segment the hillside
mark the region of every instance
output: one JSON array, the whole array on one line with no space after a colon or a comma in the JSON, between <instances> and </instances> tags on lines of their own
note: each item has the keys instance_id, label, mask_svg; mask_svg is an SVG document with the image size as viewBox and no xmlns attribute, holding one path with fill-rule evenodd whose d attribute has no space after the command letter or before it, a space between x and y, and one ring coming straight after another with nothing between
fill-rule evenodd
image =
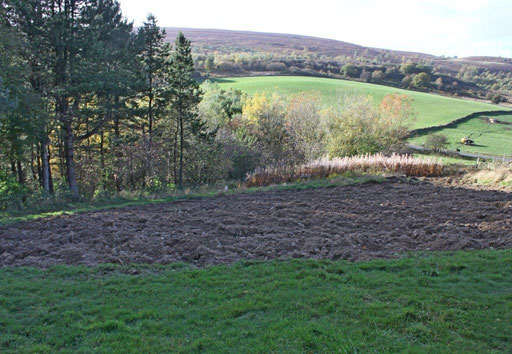
<instances>
[{"instance_id":1,"label":"hillside","mask_svg":"<svg viewBox=\"0 0 512 354\"><path fill-rule=\"evenodd\" d=\"M492 99L496 102L505 99L512 101L512 59L491 57L446 58L427 54L366 47L341 41L300 35L209 29L180 28L168 27L166 40L172 42L180 30L191 40L197 69L204 75L223 76L273 75L278 74L320 76L383 83L392 86L442 92L452 95L458 95L487 100ZM413 84L414 76L425 71L429 76L429 82L421 85ZM408 62L421 65L404 70L401 65ZM344 68L347 63L355 66L353 73L347 73ZM207 68L207 58L213 59L214 64Z\"/></svg>"},{"instance_id":2,"label":"hillside","mask_svg":"<svg viewBox=\"0 0 512 354\"><path fill-rule=\"evenodd\" d=\"M411 98L415 116L410 126L412 129L423 128L445 125L457 119L475 112L479 112L503 110L502 107L472 100L466 100L426 93L406 90L375 84L315 77L273 76L259 77L231 78L215 79L221 87L239 89L250 94L257 92L276 92L287 95L302 92L317 92L324 104L329 105L335 104L340 95L353 93L371 96L377 105L385 95L396 92L407 95ZM485 113L480 116L443 129L436 129L435 132L445 135L448 139L447 148L454 150L458 148L464 152L503 156L504 154L511 157L510 143L512 136L510 128L512 121L509 115L495 117L500 124L491 124ZM474 146L460 145L460 138L471 135L476 142ZM410 140L415 144L424 144L430 132L426 132Z\"/></svg>"},{"instance_id":3,"label":"hillside","mask_svg":"<svg viewBox=\"0 0 512 354\"><path fill-rule=\"evenodd\" d=\"M193 48L199 52L218 52L224 54L236 52L244 52L249 53L266 52L280 54L301 54L314 53L319 56L323 55L329 57L363 55L369 58L384 56L388 58L390 63L401 63L408 60L415 61L430 61L451 71L460 69L464 64L470 64L479 69L494 71L512 70L512 58L508 58L484 56L477 56L461 58L449 58L423 53L374 48L336 40L301 35L212 29L166 27L167 41L172 42L180 30L191 40Z\"/></svg>"},{"instance_id":4,"label":"hillside","mask_svg":"<svg viewBox=\"0 0 512 354\"><path fill-rule=\"evenodd\" d=\"M249 53L266 52L284 54L302 54L313 53L330 57L335 57L340 55L351 56L364 54L370 56L377 56L385 54L390 54L400 62L403 57L413 60L431 60L437 58L432 55L421 53L398 51L366 47L346 42L336 40L300 35L229 30L215 29L204 29L184 28L166 27L167 41L173 41L180 30L192 41L194 49L217 51L224 54L235 52L245 52Z\"/></svg>"},{"instance_id":5,"label":"hillside","mask_svg":"<svg viewBox=\"0 0 512 354\"><path fill-rule=\"evenodd\" d=\"M238 89L251 94L256 92L275 91L284 94L293 94L306 91L313 91L318 93L325 104L334 104L340 95L354 93L372 96L376 103L380 102L385 95L396 92L407 95L413 99L412 105L416 115L416 119L412 124L412 128L421 128L444 124L456 119L474 112L498 110L503 108L498 106L475 101L465 100L425 93L398 89L381 85L342 80L324 78L281 76L265 77L229 78L215 80L224 88L231 88Z\"/></svg>"}]
</instances>

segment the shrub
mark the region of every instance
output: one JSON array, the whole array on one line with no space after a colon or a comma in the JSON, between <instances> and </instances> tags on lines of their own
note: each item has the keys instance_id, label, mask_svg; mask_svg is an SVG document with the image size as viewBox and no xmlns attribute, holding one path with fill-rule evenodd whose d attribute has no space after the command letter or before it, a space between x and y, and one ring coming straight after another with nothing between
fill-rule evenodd
<instances>
[{"instance_id":1,"label":"shrub","mask_svg":"<svg viewBox=\"0 0 512 354\"><path fill-rule=\"evenodd\" d=\"M285 63L279 62L271 62L273 63L269 63L266 67L268 71L281 72L283 72L287 70L287 67Z\"/></svg>"},{"instance_id":2,"label":"shrub","mask_svg":"<svg viewBox=\"0 0 512 354\"><path fill-rule=\"evenodd\" d=\"M240 67L235 63L227 61L221 61L216 65L216 69L220 71L227 72L235 72L240 71Z\"/></svg>"},{"instance_id":3,"label":"shrub","mask_svg":"<svg viewBox=\"0 0 512 354\"><path fill-rule=\"evenodd\" d=\"M346 64L342 66L341 71L342 74L348 77L356 77L358 73L358 70L356 66L352 64Z\"/></svg>"},{"instance_id":4,"label":"shrub","mask_svg":"<svg viewBox=\"0 0 512 354\"><path fill-rule=\"evenodd\" d=\"M507 100L502 96L498 94L490 94L489 97L492 103L495 104L499 104L503 102L507 102Z\"/></svg>"},{"instance_id":5,"label":"shrub","mask_svg":"<svg viewBox=\"0 0 512 354\"><path fill-rule=\"evenodd\" d=\"M402 85L405 87L410 87L412 84L412 78L414 78L410 75L405 76L402 80Z\"/></svg>"},{"instance_id":6,"label":"shrub","mask_svg":"<svg viewBox=\"0 0 512 354\"><path fill-rule=\"evenodd\" d=\"M14 209L18 209L22 208L30 193L30 191L24 186L18 182L17 182L15 178L4 173L0 173L0 210Z\"/></svg>"},{"instance_id":7,"label":"shrub","mask_svg":"<svg viewBox=\"0 0 512 354\"><path fill-rule=\"evenodd\" d=\"M360 79L366 82L370 82L372 78L372 73L368 71L364 70L363 70L360 76Z\"/></svg>"},{"instance_id":8,"label":"shrub","mask_svg":"<svg viewBox=\"0 0 512 354\"><path fill-rule=\"evenodd\" d=\"M427 138L425 144L425 146L436 151L439 151L445 147L448 143L448 139L446 136L439 134L430 134Z\"/></svg>"},{"instance_id":9,"label":"shrub","mask_svg":"<svg viewBox=\"0 0 512 354\"><path fill-rule=\"evenodd\" d=\"M267 164L273 164L278 162L287 160L290 156L291 145L290 144L290 135L286 128L286 103L284 98L276 94L272 95L268 95L263 93L257 93L245 102L240 122L245 129L247 134L253 137L256 143L259 147Z\"/></svg>"},{"instance_id":10,"label":"shrub","mask_svg":"<svg viewBox=\"0 0 512 354\"><path fill-rule=\"evenodd\" d=\"M307 162L319 158L324 154L325 148L325 131L320 114L321 105L319 97L313 94L302 93L291 97L287 107L286 118L286 125L294 155L293 158L295 162Z\"/></svg>"},{"instance_id":11,"label":"shrub","mask_svg":"<svg viewBox=\"0 0 512 354\"><path fill-rule=\"evenodd\" d=\"M372 81L377 83L381 83L384 80L385 76L384 72L381 70L374 70L372 74Z\"/></svg>"},{"instance_id":12,"label":"shrub","mask_svg":"<svg viewBox=\"0 0 512 354\"><path fill-rule=\"evenodd\" d=\"M421 72L413 77L412 82L413 86L420 88L428 88L430 85L431 80L430 75L424 72Z\"/></svg>"},{"instance_id":13,"label":"shrub","mask_svg":"<svg viewBox=\"0 0 512 354\"><path fill-rule=\"evenodd\" d=\"M347 96L341 101L339 106L327 111L326 110L327 130L327 152L330 157L338 157L377 153L401 144L407 133L407 125L411 120L413 115L409 98L404 95L392 94L385 97L378 108L374 106L370 97L360 96Z\"/></svg>"}]
</instances>

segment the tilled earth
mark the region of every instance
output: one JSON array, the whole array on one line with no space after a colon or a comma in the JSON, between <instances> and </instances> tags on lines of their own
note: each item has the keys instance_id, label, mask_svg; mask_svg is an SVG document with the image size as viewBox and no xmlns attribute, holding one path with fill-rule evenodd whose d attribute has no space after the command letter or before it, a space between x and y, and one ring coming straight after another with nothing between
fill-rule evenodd
<instances>
[{"instance_id":1,"label":"tilled earth","mask_svg":"<svg viewBox=\"0 0 512 354\"><path fill-rule=\"evenodd\" d=\"M424 182L389 181L384 183L294 191L276 191L192 200L62 216L20 223L0 228L0 266L26 266L45 267L56 264L75 264L94 265L102 263L166 263L182 261L202 266L221 263L230 263L243 259L302 258L320 258L358 260L393 257L407 251L462 250L512 247L512 194L496 191L483 191L446 187Z\"/></svg>"}]
</instances>

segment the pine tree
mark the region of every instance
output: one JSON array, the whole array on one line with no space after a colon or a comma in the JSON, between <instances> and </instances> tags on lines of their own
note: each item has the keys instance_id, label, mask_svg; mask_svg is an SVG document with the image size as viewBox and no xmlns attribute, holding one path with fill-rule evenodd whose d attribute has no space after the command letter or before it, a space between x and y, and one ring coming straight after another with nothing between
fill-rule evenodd
<instances>
[{"instance_id":1,"label":"pine tree","mask_svg":"<svg viewBox=\"0 0 512 354\"><path fill-rule=\"evenodd\" d=\"M164 91L165 83L163 77L169 61L170 52L170 48L169 44L163 42L166 35L165 31L158 26L155 16L149 14L146 21L138 32L138 37L143 76L145 81L140 96L141 102L148 104L142 111L142 116L147 117L148 138L146 164L146 175L151 178L153 173L153 147L155 120L163 116L165 110L164 97ZM145 130L145 123L143 123L143 133Z\"/></svg>"},{"instance_id":2,"label":"pine tree","mask_svg":"<svg viewBox=\"0 0 512 354\"><path fill-rule=\"evenodd\" d=\"M182 32L179 32L175 42L175 47L171 61L169 78L171 98L171 114L175 121L174 154L175 183L182 189L183 184L183 176L185 141L189 136L201 139L205 139L209 136L205 131L205 123L198 118L197 106L200 102L202 98L202 92L198 82L193 78L194 70L194 64L191 53L190 41L186 39Z\"/></svg>"},{"instance_id":3,"label":"pine tree","mask_svg":"<svg viewBox=\"0 0 512 354\"><path fill-rule=\"evenodd\" d=\"M164 40L166 35L165 31L158 26L155 16L149 14L146 21L138 31L138 35L141 47L140 55L143 67L142 69L145 77L145 84L143 96L142 98L147 100L147 109L146 114L148 121L148 132L150 145L153 139L153 130L155 121L155 115L161 115L162 107L158 102L162 96L162 77L170 55L170 47Z\"/></svg>"},{"instance_id":4,"label":"pine tree","mask_svg":"<svg viewBox=\"0 0 512 354\"><path fill-rule=\"evenodd\" d=\"M118 37L128 38L131 34L133 28L121 15L119 3L116 1L76 0L46 1L15 1L18 24L30 39L34 56L38 61L34 65L39 67L48 77L45 81L45 88L55 110L54 121L59 128L59 136L62 140L66 179L72 194L75 198L79 197L78 183L76 178L74 153L76 144L98 133L107 121L112 119L112 107L105 98L111 96L112 88L124 83L116 79L117 75L116 70L109 70L122 50L115 42ZM48 132L42 137L42 149L43 165L47 152ZM47 180L43 184L47 190Z\"/></svg>"},{"instance_id":5,"label":"pine tree","mask_svg":"<svg viewBox=\"0 0 512 354\"><path fill-rule=\"evenodd\" d=\"M27 44L23 36L17 28L8 27L0 20L0 107L0 150L8 159L11 166L11 172L17 176L19 183L24 184L27 179L23 168L25 156L36 140L38 128L36 118L41 109L40 98L29 84L30 74L30 67L26 59L27 55Z\"/></svg>"}]
</instances>

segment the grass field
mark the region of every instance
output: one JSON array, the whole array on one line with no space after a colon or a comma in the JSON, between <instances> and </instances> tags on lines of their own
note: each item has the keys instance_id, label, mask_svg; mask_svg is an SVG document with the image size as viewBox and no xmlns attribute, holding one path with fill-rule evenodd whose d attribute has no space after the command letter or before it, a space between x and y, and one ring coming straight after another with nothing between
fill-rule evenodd
<instances>
[{"instance_id":1,"label":"grass field","mask_svg":"<svg viewBox=\"0 0 512 354\"><path fill-rule=\"evenodd\" d=\"M413 157L426 159L430 159L432 158L440 162L444 165L461 165L472 166L477 165L477 160L467 159L438 155L431 155L427 154L415 153Z\"/></svg>"},{"instance_id":2,"label":"grass field","mask_svg":"<svg viewBox=\"0 0 512 354\"><path fill-rule=\"evenodd\" d=\"M286 76L269 76L265 77L250 77L218 79L217 82L224 88L236 88L248 93L276 91L285 94L291 94L308 91L318 92L326 104L333 104L342 93L359 93L372 96L376 102L380 102L385 95L396 92L409 95L413 100L413 107L417 115L416 120L412 123L411 128L421 128L448 123L457 118L479 111L502 110L504 107L473 101L452 98L431 94L406 90L380 85L344 80L310 77Z\"/></svg>"},{"instance_id":3,"label":"grass field","mask_svg":"<svg viewBox=\"0 0 512 354\"><path fill-rule=\"evenodd\" d=\"M493 117L503 122L511 124L491 124L481 117L472 119L466 122L457 125L456 127L446 128L436 132L436 134L441 134L447 136L449 143L447 148L452 149L459 148L462 152L479 153L500 156L504 154L512 157L512 115L505 115ZM472 134L471 139L475 140L475 146L460 145L460 139ZM410 140L415 144L423 144L428 136L423 134Z\"/></svg>"},{"instance_id":4,"label":"grass field","mask_svg":"<svg viewBox=\"0 0 512 354\"><path fill-rule=\"evenodd\" d=\"M358 263L304 260L238 263L234 265L195 269L179 264L164 266L144 266L54 267L47 270L24 268L0 268L0 352L173 352L484 352L512 350L512 294L512 250L448 253L423 256L418 254L395 260L380 260Z\"/></svg>"}]
</instances>

